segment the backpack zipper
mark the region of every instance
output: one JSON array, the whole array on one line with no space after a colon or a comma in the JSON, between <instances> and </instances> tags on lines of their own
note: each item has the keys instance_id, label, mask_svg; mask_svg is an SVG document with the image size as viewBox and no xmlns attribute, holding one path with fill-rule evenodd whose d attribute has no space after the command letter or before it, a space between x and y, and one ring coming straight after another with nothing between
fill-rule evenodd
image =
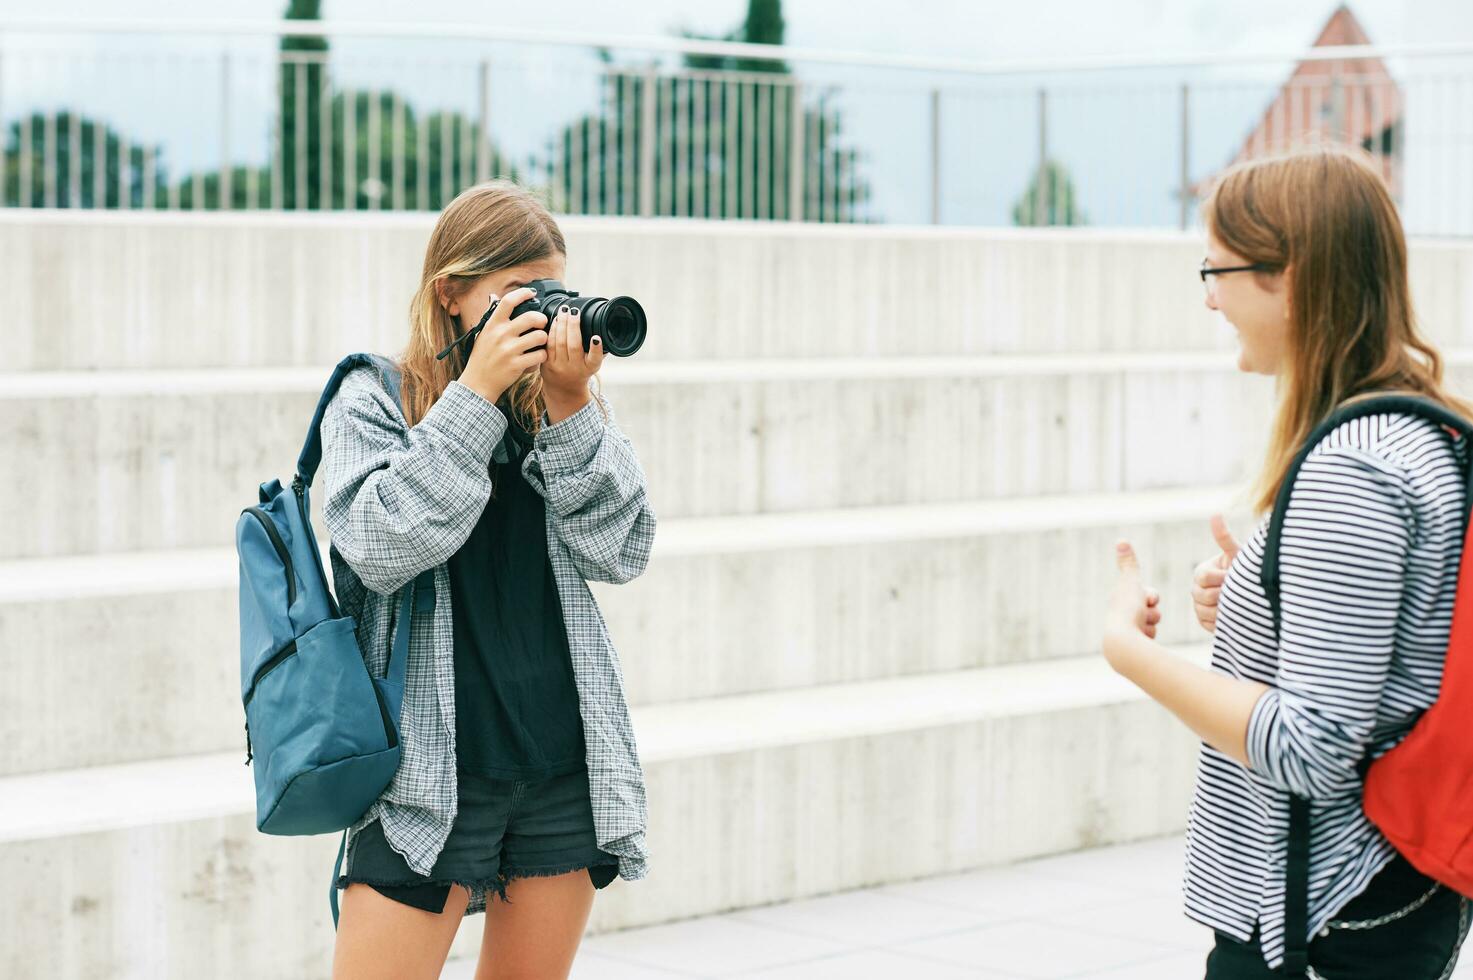
<instances>
[{"instance_id":1,"label":"backpack zipper","mask_svg":"<svg viewBox=\"0 0 1473 980\"><path fill-rule=\"evenodd\" d=\"M254 696L259 686L264 680L266 676L288 658L296 653L296 641L293 640L270 657L256 673L249 690L244 699L243 707L248 707Z\"/></svg>"},{"instance_id":2,"label":"backpack zipper","mask_svg":"<svg viewBox=\"0 0 1473 980\"><path fill-rule=\"evenodd\" d=\"M305 499L305 485L301 477L297 475L292 479L291 488L295 495L303 526L308 529L310 535L312 526ZM322 582L326 585L328 578L319 549L314 546L311 550ZM342 614L332 590L329 588L325 590L332 618L340 618Z\"/></svg>"},{"instance_id":3,"label":"backpack zipper","mask_svg":"<svg viewBox=\"0 0 1473 980\"><path fill-rule=\"evenodd\" d=\"M288 597L288 606L294 604L297 593L293 562L290 553L274 523L261 508L252 506L242 511L243 514L250 513L260 522L284 567L285 572Z\"/></svg>"},{"instance_id":4,"label":"backpack zipper","mask_svg":"<svg viewBox=\"0 0 1473 980\"><path fill-rule=\"evenodd\" d=\"M258 507L249 507L241 512L251 514L261 524L284 567L289 606L295 603L296 587L293 563L289 551L274 524L266 513ZM243 702L243 707L247 707L253 698L258 685L265 675L281 663L286 657L295 652L295 639L271 657L253 679L251 688ZM250 766L254 757L248 717L244 725L247 751L245 765Z\"/></svg>"},{"instance_id":5,"label":"backpack zipper","mask_svg":"<svg viewBox=\"0 0 1473 980\"><path fill-rule=\"evenodd\" d=\"M249 507L241 513L251 513L260 521L285 568L288 591L288 605L294 604L296 595L296 583L291 555L274 524L266 513L258 507ZM269 659L258 672L244 701L244 705L248 706L260 684L268 674L296 651L296 643L294 639ZM379 709L387 741L390 749L398 745L397 733L390 717L385 699L377 684L371 684ZM305 507L305 486L299 475L291 483L305 527L309 519ZM246 765L250 765L253 757L248 718L245 725L247 748ZM329 594L329 601L335 619L341 615L334 598ZM321 566L321 556L316 555L323 581L326 582L326 571Z\"/></svg>"},{"instance_id":6,"label":"backpack zipper","mask_svg":"<svg viewBox=\"0 0 1473 980\"><path fill-rule=\"evenodd\" d=\"M248 709L260 684L267 675L292 655L296 653L296 641L294 640L275 653L257 672L247 693L243 700L243 709ZM245 730L247 754L244 765L250 765L253 758L253 750L249 727L249 717L245 723Z\"/></svg>"},{"instance_id":7,"label":"backpack zipper","mask_svg":"<svg viewBox=\"0 0 1473 980\"><path fill-rule=\"evenodd\" d=\"M390 716L385 698L377 683L371 683L380 712L388 746L392 748L399 744L396 729ZM311 528L310 517L306 509L305 492L305 483L300 474L295 474L291 483L291 488L296 498L304 527ZM342 616L332 591L328 589L328 600L334 619ZM324 583L327 581L327 575L322 563L320 552L314 549L314 558L318 564L318 569Z\"/></svg>"},{"instance_id":8,"label":"backpack zipper","mask_svg":"<svg viewBox=\"0 0 1473 980\"><path fill-rule=\"evenodd\" d=\"M269 659L257 673L243 702L243 707L248 708L259 686L268 674L296 652L296 642L292 641ZM379 709L388 747L393 748L399 744L396 730L388 711L386 700L378 685L370 680ZM245 724L247 752L246 765L251 765L253 754L248 717Z\"/></svg>"}]
</instances>

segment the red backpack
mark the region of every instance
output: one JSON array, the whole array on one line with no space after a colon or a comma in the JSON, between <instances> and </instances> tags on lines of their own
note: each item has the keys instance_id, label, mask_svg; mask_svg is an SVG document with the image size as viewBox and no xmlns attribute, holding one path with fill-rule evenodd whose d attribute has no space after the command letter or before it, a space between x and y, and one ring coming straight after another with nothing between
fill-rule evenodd
<instances>
[{"instance_id":1,"label":"red backpack","mask_svg":"<svg viewBox=\"0 0 1473 980\"><path fill-rule=\"evenodd\" d=\"M1373 762L1366 760L1363 806L1368 818L1417 870L1463 895L1473 897L1473 548L1469 547L1469 514L1464 514L1464 547L1440 694L1401 743ZM1390 394L1343 407L1315 430L1294 460L1279 491L1266 538L1260 578L1272 610L1276 635L1281 627L1279 548L1282 528L1295 478L1307 456L1320 441L1345 422L1374 414L1412 414L1440 424L1457 439L1473 438L1473 424L1428 399ZM1286 977L1302 976L1307 968L1309 801L1291 795L1286 888ZM1473 508L1473 470L1470 466L1467 481L1469 506Z\"/></svg>"}]
</instances>

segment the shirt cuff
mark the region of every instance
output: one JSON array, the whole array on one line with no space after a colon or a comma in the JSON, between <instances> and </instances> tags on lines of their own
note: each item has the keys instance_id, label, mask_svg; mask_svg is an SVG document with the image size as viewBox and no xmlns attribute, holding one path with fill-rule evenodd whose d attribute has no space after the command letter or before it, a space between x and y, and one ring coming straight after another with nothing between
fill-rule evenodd
<instances>
[{"instance_id":1,"label":"shirt cuff","mask_svg":"<svg viewBox=\"0 0 1473 980\"><path fill-rule=\"evenodd\" d=\"M1270 772L1269 761L1269 743L1274 726L1278 724L1280 704L1280 691L1275 687L1264 692L1255 704L1250 716L1247 729L1245 749L1250 768L1266 776Z\"/></svg>"},{"instance_id":2,"label":"shirt cuff","mask_svg":"<svg viewBox=\"0 0 1473 980\"><path fill-rule=\"evenodd\" d=\"M604 432L603 409L598 394L591 394L589 402L572 415L554 424L542 426L534 440L544 471L577 466L594 452Z\"/></svg>"},{"instance_id":3,"label":"shirt cuff","mask_svg":"<svg viewBox=\"0 0 1473 980\"><path fill-rule=\"evenodd\" d=\"M504 415L495 405L467 386L457 381L452 381L423 419L464 447L478 460L483 460L489 465L494 450L504 436L508 423Z\"/></svg>"}]
</instances>

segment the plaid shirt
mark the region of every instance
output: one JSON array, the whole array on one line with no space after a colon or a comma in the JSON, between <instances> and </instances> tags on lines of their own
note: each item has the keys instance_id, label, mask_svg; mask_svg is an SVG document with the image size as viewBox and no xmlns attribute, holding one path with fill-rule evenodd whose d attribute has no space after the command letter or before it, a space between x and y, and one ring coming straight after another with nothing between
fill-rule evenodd
<instances>
[{"instance_id":1,"label":"plaid shirt","mask_svg":"<svg viewBox=\"0 0 1473 980\"><path fill-rule=\"evenodd\" d=\"M349 834L379 819L387 839L417 874L428 875L449 834L457 812L453 622L447 561L466 541L491 495L490 466L509 423L499 409L468 387L453 381L419 424L410 429L393 397L370 368L360 368L347 375L321 422L323 457L319 479L337 594L344 615L353 616L367 665L375 677L385 674L396 612L403 592L423 570L433 569L437 602L432 616L413 619L400 731L402 758L395 778ZM540 429L522 472L546 502L548 555L562 602L587 749L587 767L598 847L620 859L620 876L632 880L646 875L647 799L616 651L586 580L625 583L645 570L656 531L642 468L601 395L589 404L566 420ZM471 913L484 907L484 896L474 896Z\"/></svg>"}]
</instances>

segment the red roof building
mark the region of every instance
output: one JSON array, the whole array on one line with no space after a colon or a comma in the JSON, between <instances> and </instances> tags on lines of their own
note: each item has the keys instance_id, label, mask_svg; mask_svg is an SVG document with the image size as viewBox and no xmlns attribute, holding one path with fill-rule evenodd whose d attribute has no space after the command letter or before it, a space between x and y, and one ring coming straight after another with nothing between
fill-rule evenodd
<instances>
[{"instance_id":1,"label":"red roof building","mask_svg":"<svg viewBox=\"0 0 1473 980\"><path fill-rule=\"evenodd\" d=\"M1398 201L1402 192L1403 121L1404 101L1402 91L1380 57L1303 61L1298 64L1241 147L1233 163L1300 147L1328 142L1358 146L1374 155L1381 162L1383 174ZM1347 5L1340 6L1331 17L1312 46L1321 47L1370 45L1370 39Z\"/></svg>"}]
</instances>

